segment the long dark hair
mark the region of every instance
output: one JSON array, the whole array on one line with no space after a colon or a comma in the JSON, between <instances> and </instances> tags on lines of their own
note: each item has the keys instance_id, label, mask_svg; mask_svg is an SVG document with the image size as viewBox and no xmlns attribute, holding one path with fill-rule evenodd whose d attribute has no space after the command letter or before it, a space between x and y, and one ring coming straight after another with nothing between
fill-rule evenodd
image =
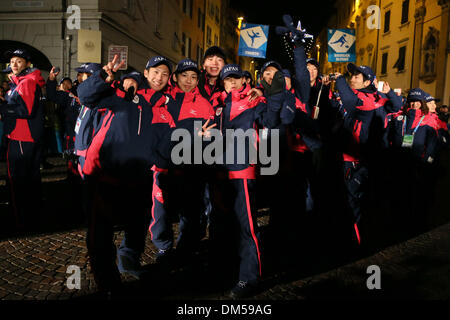
<instances>
[{"instance_id":1,"label":"long dark hair","mask_svg":"<svg viewBox=\"0 0 450 320\"><path fill-rule=\"evenodd\" d=\"M429 113L429 109L427 105L426 101L422 100L420 100L421 106L419 109L420 109L423 115L427 115Z\"/></svg>"}]
</instances>

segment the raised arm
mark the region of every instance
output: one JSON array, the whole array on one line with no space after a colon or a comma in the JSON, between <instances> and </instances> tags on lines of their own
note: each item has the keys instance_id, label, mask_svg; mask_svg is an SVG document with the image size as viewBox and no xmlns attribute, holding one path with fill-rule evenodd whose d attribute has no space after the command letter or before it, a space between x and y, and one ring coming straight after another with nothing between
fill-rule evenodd
<instances>
[{"instance_id":1,"label":"raised arm","mask_svg":"<svg viewBox=\"0 0 450 320\"><path fill-rule=\"evenodd\" d=\"M40 99L40 89L38 86L37 82L31 79L25 79L18 84L17 88L13 92L9 100L8 104L0 105L0 115L2 119L4 118L29 119L33 118L36 110L36 99Z\"/></svg>"}]
</instances>

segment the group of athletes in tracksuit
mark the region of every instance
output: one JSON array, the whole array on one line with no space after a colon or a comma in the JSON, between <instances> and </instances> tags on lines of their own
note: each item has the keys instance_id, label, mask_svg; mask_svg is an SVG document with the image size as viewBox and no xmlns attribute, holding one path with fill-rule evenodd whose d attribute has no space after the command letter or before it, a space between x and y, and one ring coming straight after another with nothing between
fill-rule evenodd
<instances>
[{"instance_id":1,"label":"group of athletes in tracksuit","mask_svg":"<svg viewBox=\"0 0 450 320\"><path fill-rule=\"evenodd\" d=\"M410 90L406 104L386 83L382 93L373 85L377 78L369 67L349 64L350 86L342 75L334 74L337 92L331 92L329 77L318 77L318 61L307 59L303 47L305 32L288 26L287 36L293 44L295 77L275 61L266 62L261 69L260 83L255 89L250 85L239 65L227 64L223 49L211 46L205 53L201 72L196 61L188 59L181 60L172 74L172 64L163 56L150 58L142 73L132 72L114 80L114 75L121 65L116 58L104 66L88 62L76 70L82 75L76 94L56 90L56 73L52 68L47 84L47 94L50 99L65 106L68 123L66 135L68 146L79 157L72 167L84 178L84 206L88 219L87 246L91 265L97 285L103 291L113 291L121 287L120 273L127 273L139 279L147 273L140 263L148 232L157 250L157 263L167 267L175 254L181 262L191 260L206 232L206 219L209 225L210 265L218 275L232 268L224 253L230 251L229 242L234 243L238 252L236 284L229 295L236 299L253 293L262 275L261 246L256 220L255 181L270 189L270 225L276 245L283 246L286 236L295 235L301 213L313 213L323 202L325 196L320 194L320 164L328 155L324 147L340 140L335 150L342 156L342 176L356 242L363 243L365 234L360 229L364 198L368 189L369 170L375 170L386 150L403 155L404 150L420 163L433 163L438 157L440 148L448 142L448 128L434 113L434 98L419 89ZM28 194L19 188L28 188L17 175L28 170L18 168L16 157L35 158L33 147L39 127L33 124L41 109L33 107L39 99L40 88L44 83L37 71L26 68L13 77L13 83L25 89L12 88L7 107L0 107L0 117L16 125L9 133L8 166L13 194ZM258 170L263 164L252 162L250 149L263 140L271 144L279 142L279 171L273 176L260 177ZM244 162L238 160L236 137L226 135L228 129L261 129L244 149ZM228 160L224 163L198 164L193 160L208 148L215 139L220 140L224 148L214 156ZM172 157L178 142L171 139L178 128L188 132L190 139L183 140L182 158L189 161L176 164ZM117 251L113 241L114 228L119 222L124 228L124 238ZM179 235L174 248L172 224L174 215L179 219ZM24 56L20 49L11 58ZM17 195L13 196L14 201L23 201ZM200 138L200 146L193 142Z\"/></svg>"},{"instance_id":2,"label":"group of athletes in tracksuit","mask_svg":"<svg viewBox=\"0 0 450 320\"><path fill-rule=\"evenodd\" d=\"M206 51L203 66L206 72L200 72L197 64L189 59L181 60L173 74L168 60L160 56L150 58L142 74L136 72L125 75L118 81L113 79L115 70L121 65L115 60L94 73L78 86L78 96L82 106L98 112L93 127L94 133L88 149L83 153L84 161L81 170L89 190L88 208L89 225L87 243L92 269L97 283L101 289L108 291L120 287L120 273L128 273L140 279L145 273L140 264L140 257L144 249L147 231L158 250L157 261L163 263L173 249L173 234L168 210L176 210L180 217L180 233L176 248L177 255L187 257L194 253L204 233L202 223L204 208L204 195L208 189L212 209L209 216L211 251L218 253L230 237L236 237L239 261L237 283L231 291L231 297L245 296L255 288L261 276L261 252L256 221L254 196L257 167L251 158L251 148L258 143L258 137L250 138L244 149L244 162L240 161L238 137L226 134L229 129L245 131L261 128L273 129L277 126L303 122L305 116L296 116L295 93L286 90L285 77L277 69L271 70L270 62L264 69L272 74L263 83L263 89L255 90L247 84L239 64L225 64L225 56L222 49L213 46ZM211 165L184 163L176 166L171 158L175 143L171 138L176 129L185 129L191 138L183 152L188 152L187 158L194 159L199 155L193 140L207 136L221 141L222 149L214 150L216 159L221 158L223 162L217 161ZM114 225L118 217L125 228L125 236L117 252L119 265L115 264L116 252L113 240ZM297 48L303 62L300 80L307 84L309 76L305 66L306 57L302 45ZM201 138L200 155L213 141ZM224 258L212 255L212 265L219 266ZM299 44L302 33L295 34Z\"/></svg>"}]
</instances>

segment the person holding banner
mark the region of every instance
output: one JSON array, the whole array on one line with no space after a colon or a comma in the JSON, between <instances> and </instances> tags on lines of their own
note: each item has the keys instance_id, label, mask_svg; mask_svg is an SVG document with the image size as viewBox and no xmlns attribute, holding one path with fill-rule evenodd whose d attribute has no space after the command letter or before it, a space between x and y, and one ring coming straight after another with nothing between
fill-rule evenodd
<instances>
[{"instance_id":1,"label":"person holding banner","mask_svg":"<svg viewBox=\"0 0 450 320\"><path fill-rule=\"evenodd\" d=\"M293 53L294 57L295 81L286 87L287 91L292 97L290 105L296 112L292 123L285 123L279 132L284 132L281 136L282 141L284 136L287 151L283 152L288 156L281 157L280 173L274 177L276 185L280 186L275 192L271 206L270 222L272 243L275 249L275 253L280 253L282 257L286 257L286 253L291 252L291 244L297 246L299 242L299 235L298 228L303 225L301 221L305 213L313 210L314 206L311 193L311 184L313 172L312 167L313 155L321 146L317 135L318 129L309 111L310 77L306 64L306 57L303 42L306 33L293 27L292 18L286 14L283 18L286 28L281 27L280 35L288 34L294 45ZM277 73L282 73L289 84L291 79L289 72L277 63L268 61L261 70L263 87L277 77ZM280 148L284 148L282 143Z\"/></svg>"},{"instance_id":2,"label":"person holding banner","mask_svg":"<svg viewBox=\"0 0 450 320\"><path fill-rule=\"evenodd\" d=\"M369 66L358 66L350 63L346 66L352 76L349 85L340 73L335 73L336 87L340 97L339 110L343 118L343 126L346 131L345 144L343 152L343 171L349 209L353 216L353 225L358 245L367 241L365 232L360 233L361 225L365 230L365 224L362 220L363 204L367 195L370 164L377 165L373 160L379 158L376 154L382 145L383 135L385 128L384 114L400 111L401 101L392 89L386 95L380 93L374 85L375 74Z\"/></svg>"}]
</instances>

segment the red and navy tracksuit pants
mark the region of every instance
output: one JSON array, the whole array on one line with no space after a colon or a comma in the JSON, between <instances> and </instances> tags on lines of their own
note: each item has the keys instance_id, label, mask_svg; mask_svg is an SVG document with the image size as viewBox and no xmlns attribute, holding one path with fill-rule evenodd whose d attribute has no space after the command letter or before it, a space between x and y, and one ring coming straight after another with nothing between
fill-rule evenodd
<instances>
[{"instance_id":1,"label":"red and navy tracksuit pants","mask_svg":"<svg viewBox=\"0 0 450 320\"><path fill-rule=\"evenodd\" d=\"M120 284L120 275L116 263L117 250L114 241L114 232L118 225L124 230L124 239L117 254L127 254L134 253L138 259L144 250L150 221L151 195L152 184L150 174L148 180L137 183L121 183L109 181L86 175L84 180L85 186L90 194L86 207L88 211L87 247L92 270L97 284L100 289L109 290Z\"/></svg>"},{"instance_id":2,"label":"red and navy tracksuit pants","mask_svg":"<svg viewBox=\"0 0 450 320\"><path fill-rule=\"evenodd\" d=\"M152 202L151 213L151 220L149 230L152 242L160 250L166 251L173 249L173 237L172 222L167 207L167 195L169 179L168 172L167 170L159 169L152 167L153 174Z\"/></svg>"},{"instance_id":3,"label":"red and navy tracksuit pants","mask_svg":"<svg viewBox=\"0 0 450 320\"><path fill-rule=\"evenodd\" d=\"M10 192L12 209L15 215L17 227L22 227L28 225L32 226L39 222L40 209L42 204L41 178L40 169L40 164L42 148L40 144L35 142L27 142L10 140L8 145L7 156L8 181Z\"/></svg>"},{"instance_id":4,"label":"red and navy tracksuit pants","mask_svg":"<svg viewBox=\"0 0 450 320\"><path fill-rule=\"evenodd\" d=\"M238 256L238 277L240 281L255 282L261 277L261 254L256 217L255 200L255 179L241 178L230 179L224 177L220 177L212 182L210 190L211 194L212 208L210 216L210 221L209 236L211 244L210 252L213 260L218 261L218 265L224 268L228 260L226 255L230 253L230 247L233 243L237 246Z\"/></svg>"},{"instance_id":5,"label":"red and navy tracksuit pants","mask_svg":"<svg viewBox=\"0 0 450 320\"><path fill-rule=\"evenodd\" d=\"M179 234L176 247L178 252L188 255L198 250L200 242L205 235L205 206L204 199L206 183L205 175L208 173L202 167L186 166L177 171L180 173L173 176L171 185L173 185L169 197L169 208L173 208L175 203L179 204L175 208L175 212L179 214Z\"/></svg>"},{"instance_id":6,"label":"red and navy tracksuit pants","mask_svg":"<svg viewBox=\"0 0 450 320\"><path fill-rule=\"evenodd\" d=\"M200 241L204 235L204 229L202 216L205 210L204 197L206 180L204 176L205 172L199 167L187 166L180 168L174 168L169 171L156 169L153 173L153 205L151 213L152 218L149 230L154 244L159 250L168 250L172 249L173 243L173 235L172 224L179 216L179 234L176 247L178 252L188 254L195 252L198 248Z\"/></svg>"},{"instance_id":7,"label":"red and navy tracksuit pants","mask_svg":"<svg viewBox=\"0 0 450 320\"><path fill-rule=\"evenodd\" d=\"M362 206L368 191L368 178L369 172L367 166L362 164L349 161L344 161L343 164L344 176L344 180L347 197L347 202L354 219L354 228L356 237L359 243L361 243L361 237L360 230L361 224L360 222L362 214Z\"/></svg>"}]
</instances>

